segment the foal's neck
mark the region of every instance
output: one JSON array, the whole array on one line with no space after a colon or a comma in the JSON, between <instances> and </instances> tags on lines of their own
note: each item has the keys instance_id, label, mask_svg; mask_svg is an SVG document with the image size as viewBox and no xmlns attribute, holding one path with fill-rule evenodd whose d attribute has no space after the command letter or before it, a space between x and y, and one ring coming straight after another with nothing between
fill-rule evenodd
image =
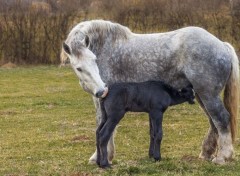
<instances>
[{"instance_id":1,"label":"foal's neck","mask_svg":"<svg viewBox=\"0 0 240 176\"><path fill-rule=\"evenodd\" d=\"M185 97L184 99L177 91L176 93L171 95L171 105L170 103L171 106L174 105L180 104L186 102L187 101Z\"/></svg>"}]
</instances>

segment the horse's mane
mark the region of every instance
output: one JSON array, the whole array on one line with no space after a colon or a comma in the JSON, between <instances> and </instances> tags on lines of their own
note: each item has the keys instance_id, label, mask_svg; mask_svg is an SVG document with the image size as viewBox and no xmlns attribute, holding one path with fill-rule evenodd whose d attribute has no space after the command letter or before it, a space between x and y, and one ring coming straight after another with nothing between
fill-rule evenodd
<instances>
[{"instance_id":1,"label":"horse's mane","mask_svg":"<svg viewBox=\"0 0 240 176\"><path fill-rule=\"evenodd\" d=\"M116 40L117 39L127 39L131 33L130 29L117 23L109 22L111 21L99 20L90 20L92 21L88 21L82 22L78 25L81 29L81 31L90 37L90 38L95 36L93 35L98 35L98 37L103 38L109 36Z\"/></svg>"},{"instance_id":2,"label":"horse's mane","mask_svg":"<svg viewBox=\"0 0 240 176\"><path fill-rule=\"evenodd\" d=\"M78 51L82 45L81 41L82 42L86 36L88 36L90 43L90 50L91 50L97 55L98 55L105 42L111 42L110 45L114 44L115 41L123 39L128 39L129 37L132 33L129 28L128 28L117 23L109 22L111 21L99 20L91 20L89 21L85 21L80 23L73 28L69 34L66 40L66 43L70 45L74 53L78 54L79 52ZM62 61L65 59L62 56L63 60Z\"/></svg>"}]
</instances>

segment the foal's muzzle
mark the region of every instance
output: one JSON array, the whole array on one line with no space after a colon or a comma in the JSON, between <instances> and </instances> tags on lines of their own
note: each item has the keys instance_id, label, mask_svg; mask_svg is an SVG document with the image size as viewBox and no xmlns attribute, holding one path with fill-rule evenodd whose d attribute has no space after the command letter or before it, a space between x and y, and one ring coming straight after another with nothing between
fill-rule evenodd
<instances>
[{"instance_id":1,"label":"foal's muzzle","mask_svg":"<svg viewBox=\"0 0 240 176\"><path fill-rule=\"evenodd\" d=\"M188 101L189 104L195 104L194 100L190 100L192 101Z\"/></svg>"},{"instance_id":2,"label":"foal's muzzle","mask_svg":"<svg viewBox=\"0 0 240 176\"><path fill-rule=\"evenodd\" d=\"M189 104L195 104L194 97L189 100L188 101Z\"/></svg>"}]
</instances>

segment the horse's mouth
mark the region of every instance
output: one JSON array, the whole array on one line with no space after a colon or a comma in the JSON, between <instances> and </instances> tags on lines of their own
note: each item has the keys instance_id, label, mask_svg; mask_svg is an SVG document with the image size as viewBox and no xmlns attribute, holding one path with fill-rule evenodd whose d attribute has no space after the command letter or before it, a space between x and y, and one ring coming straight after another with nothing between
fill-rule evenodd
<instances>
[{"instance_id":1,"label":"horse's mouth","mask_svg":"<svg viewBox=\"0 0 240 176\"><path fill-rule=\"evenodd\" d=\"M105 98L107 96L108 92L108 87L105 87L104 92L101 97L101 98Z\"/></svg>"}]
</instances>

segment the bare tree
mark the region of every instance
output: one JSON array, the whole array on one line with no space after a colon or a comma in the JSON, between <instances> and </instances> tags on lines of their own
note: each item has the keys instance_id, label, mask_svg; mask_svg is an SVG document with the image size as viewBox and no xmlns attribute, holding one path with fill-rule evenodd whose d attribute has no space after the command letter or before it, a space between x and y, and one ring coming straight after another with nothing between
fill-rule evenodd
<instances>
[{"instance_id":1,"label":"bare tree","mask_svg":"<svg viewBox=\"0 0 240 176\"><path fill-rule=\"evenodd\" d=\"M239 43L240 39L240 0L230 0L231 13L232 19L232 26L231 24L232 30L232 36L233 42L235 42ZM238 48L238 53L240 49L240 48Z\"/></svg>"},{"instance_id":2,"label":"bare tree","mask_svg":"<svg viewBox=\"0 0 240 176\"><path fill-rule=\"evenodd\" d=\"M177 29L186 26L200 26L208 30L223 40L232 42L237 49L240 50L240 0L148 0L119 0L117 1L109 0L17 0L0 0L0 63L10 61L15 63L46 64L55 64L60 62L60 49L63 41L66 37L70 29L76 24L83 20L97 18L101 18L118 22L131 28L133 31L141 33L167 31Z\"/></svg>"}]
</instances>

